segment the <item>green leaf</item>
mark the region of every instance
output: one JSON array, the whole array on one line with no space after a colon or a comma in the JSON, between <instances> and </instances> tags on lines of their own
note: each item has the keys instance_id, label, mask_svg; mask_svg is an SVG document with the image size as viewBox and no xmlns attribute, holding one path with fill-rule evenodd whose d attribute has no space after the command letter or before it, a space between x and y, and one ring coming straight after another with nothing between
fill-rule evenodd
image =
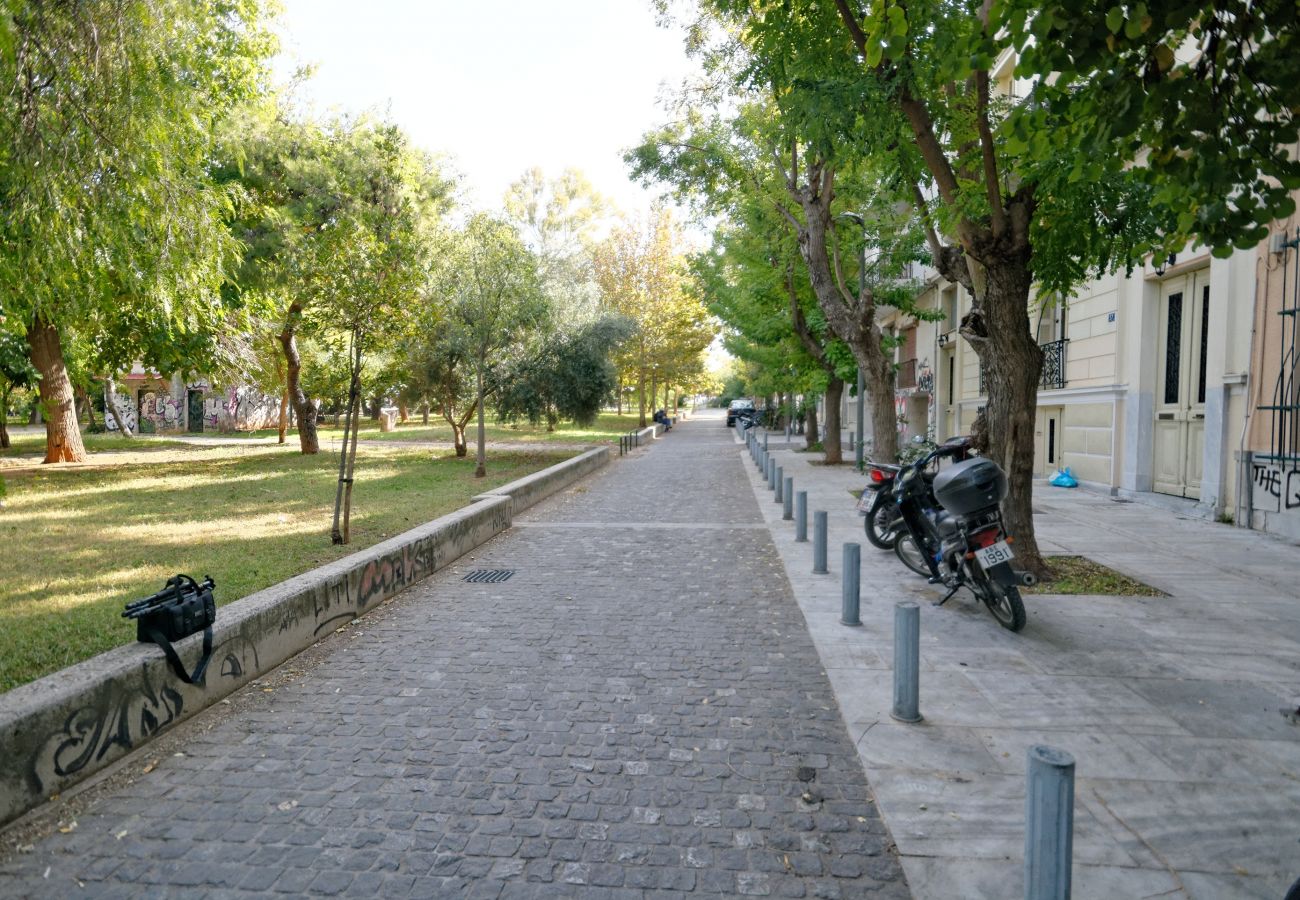
<instances>
[{"instance_id":1,"label":"green leaf","mask_svg":"<svg viewBox=\"0 0 1300 900\"><path fill-rule=\"evenodd\" d=\"M1119 6L1110 8L1105 17L1106 26L1112 34L1117 34L1123 26L1124 22L1124 12Z\"/></svg>"}]
</instances>

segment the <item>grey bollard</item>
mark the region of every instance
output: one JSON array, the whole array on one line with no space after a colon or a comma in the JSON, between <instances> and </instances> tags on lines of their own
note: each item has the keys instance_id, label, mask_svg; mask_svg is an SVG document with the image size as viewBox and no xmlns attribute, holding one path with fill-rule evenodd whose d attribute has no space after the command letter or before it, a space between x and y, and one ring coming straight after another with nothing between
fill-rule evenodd
<instances>
[{"instance_id":1,"label":"grey bollard","mask_svg":"<svg viewBox=\"0 0 1300 900\"><path fill-rule=\"evenodd\" d=\"M769 455L768 454L767 462L766 479L769 490L770 489L774 488L774 483L776 467L776 460Z\"/></svg>"},{"instance_id":2,"label":"grey bollard","mask_svg":"<svg viewBox=\"0 0 1300 900\"><path fill-rule=\"evenodd\" d=\"M813 574L827 574L827 546L828 512L819 510L814 512L813 520L814 524L813 556L814 556Z\"/></svg>"},{"instance_id":3,"label":"grey bollard","mask_svg":"<svg viewBox=\"0 0 1300 900\"><path fill-rule=\"evenodd\" d=\"M921 722L922 717L919 711L919 655L920 609L919 604L913 601L904 601L895 604L894 641L894 682L892 718L907 723Z\"/></svg>"},{"instance_id":4,"label":"grey bollard","mask_svg":"<svg viewBox=\"0 0 1300 900\"><path fill-rule=\"evenodd\" d=\"M795 538L796 542L807 542L807 491L798 491L795 497Z\"/></svg>"},{"instance_id":5,"label":"grey bollard","mask_svg":"<svg viewBox=\"0 0 1300 900\"><path fill-rule=\"evenodd\" d=\"M766 452L768 445L768 433L764 430L763 437L763 447Z\"/></svg>"},{"instance_id":6,"label":"grey bollard","mask_svg":"<svg viewBox=\"0 0 1300 900\"><path fill-rule=\"evenodd\" d=\"M843 548L842 587L842 613L840 623L846 626L862 626L859 616L860 596L860 545L856 543L844 543Z\"/></svg>"},{"instance_id":7,"label":"grey bollard","mask_svg":"<svg viewBox=\"0 0 1300 900\"><path fill-rule=\"evenodd\" d=\"M782 518L785 522L793 520L793 476L788 476L784 478L783 499L783 513Z\"/></svg>"},{"instance_id":8,"label":"grey bollard","mask_svg":"<svg viewBox=\"0 0 1300 900\"><path fill-rule=\"evenodd\" d=\"M854 449L854 435L852 431L849 432L848 448L851 453Z\"/></svg>"},{"instance_id":9,"label":"grey bollard","mask_svg":"<svg viewBox=\"0 0 1300 900\"><path fill-rule=\"evenodd\" d=\"M1027 751L1027 762L1025 856L1025 900L1068 900L1071 894L1072 843L1075 759L1068 752L1043 745L1033 745Z\"/></svg>"},{"instance_id":10,"label":"grey bollard","mask_svg":"<svg viewBox=\"0 0 1300 900\"><path fill-rule=\"evenodd\" d=\"M784 473L783 466L777 466L775 470L773 489L774 489L774 502L779 503L783 502L784 492Z\"/></svg>"}]
</instances>

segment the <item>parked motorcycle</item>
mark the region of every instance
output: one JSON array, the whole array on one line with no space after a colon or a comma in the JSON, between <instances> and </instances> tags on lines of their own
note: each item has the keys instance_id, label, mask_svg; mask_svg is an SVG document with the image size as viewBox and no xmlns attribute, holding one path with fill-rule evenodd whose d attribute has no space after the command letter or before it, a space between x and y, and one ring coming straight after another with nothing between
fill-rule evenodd
<instances>
[{"instance_id":1,"label":"parked motorcycle","mask_svg":"<svg viewBox=\"0 0 1300 900\"><path fill-rule=\"evenodd\" d=\"M868 543L881 550L893 550L897 535L903 528L902 514L894 496L894 483L898 473L906 467L902 465L882 463L868 463L868 480L856 508L865 515L864 528ZM959 436L949 440L935 450L939 452L930 459L945 458L961 461L971 458L972 439L968 436ZM932 482L936 474L925 468L921 476L927 483ZM932 495L925 500L926 508L937 509L939 505Z\"/></svg>"},{"instance_id":2,"label":"parked motorcycle","mask_svg":"<svg viewBox=\"0 0 1300 900\"><path fill-rule=\"evenodd\" d=\"M925 470L932 461L960 451L946 444L900 470L894 478L893 495L904 527L894 535L894 552L906 566L934 583L942 583L950 589L938 605L942 605L962 587L968 587L1002 626L1016 633L1024 627L1027 618L1018 586L1036 583L1033 574L1016 572L1010 565L1014 556L1004 527L1000 504L1007 494L1007 477L992 460L977 458L956 462L927 480Z\"/></svg>"}]
</instances>

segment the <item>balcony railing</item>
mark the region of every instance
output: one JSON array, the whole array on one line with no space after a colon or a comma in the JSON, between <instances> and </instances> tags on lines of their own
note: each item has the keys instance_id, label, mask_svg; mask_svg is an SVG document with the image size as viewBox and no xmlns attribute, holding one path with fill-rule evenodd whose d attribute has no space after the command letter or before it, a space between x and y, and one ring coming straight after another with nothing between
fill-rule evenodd
<instances>
[{"instance_id":1,"label":"balcony railing","mask_svg":"<svg viewBox=\"0 0 1300 900\"><path fill-rule=\"evenodd\" d=\"M1045 390L1063 389L1067 383L1065 375L1066 355L1066 345L1070 339L1066 338L1039 345L1043 355L1043 364L1040 377L1040 389ZM985 367L981 359L979 366L978 389L980 396L986 395Z\"/></svg>"},{"instance_id":2,"label":"balcony railing","mask_svg":"<svg viewBox=\"0 0 1300 900\"><path fill-rule=\"evenodd\" d=\"M1048 390L1055 389L1061 389L1066 386L1065 367L1067 338L1039 345L1044 355L1039 388Z\"/></svg>"},{"instance_id":3,"label":"balcony railing","mask_svg":"<svg viewBox=\"0 0 1300 900\"><path fill-rule=\"evenodd\" d=\"M917 361L914 357L899 364L896 376L896 389L914 389L917 385Z\"/></svg>"}]
</instances>

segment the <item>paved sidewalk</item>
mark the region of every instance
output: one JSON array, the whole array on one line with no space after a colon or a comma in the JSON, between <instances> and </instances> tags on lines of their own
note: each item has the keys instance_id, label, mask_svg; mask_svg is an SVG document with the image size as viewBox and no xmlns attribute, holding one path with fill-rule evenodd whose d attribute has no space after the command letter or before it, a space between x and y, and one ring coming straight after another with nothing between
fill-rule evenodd
<instances>
[{"instance_id":1,"label":"paved sidewalk","mask_svg":"<svg viewBox=\"0 0 1300 900\"><path fill-rule=\"evenodd\" d=\"M51 835L0 865L0 896L203 897L314 893L356 896L634 898L707 894L839 898L909 896L804 619L785 579L735 445L719 418L694 421L520 517L515 528L285 667L294 677L247 688L226 714L210 709L185 726L184 756L138 754L127 763L139 777L81 813L76 831ZM504 584L463 583L472 568L516 570Z\"/></svg>"},{"instance_id":2,"label":"paved sidewalk","mask_svg":"<svg viewBox=\"0 0 1300 900\"><path fill-rule=\"evenodd\" d=\"M1280 898L1300 873L1300 730L1279 713L1300 703L1300 548L1269 537L1079 491L1041 488L1034 499L1040 542L1047 552L1085 555L1169 592L1159 599L1027 595L1028 625L1019 636L1005 631L964 591L940 609L927 605L941 593L866 542L848 490L862 487L851 467L814 466L773 433L770 446L798 490L809 490L809 510L828 510L830 575L812 576L811 544L797 544L779 505L738 445L858 749L886 824L900 847L909 884L917 898L1008 898L1022 896L1025 751L1042 742L1071 751L1077 759L1073 889L1075 898ZM903 599L921 600L921 725L904 725L890 719L893 605ZM862 543L862 628L839 625L842 543Z\"/></svg>"}]
</instances>

